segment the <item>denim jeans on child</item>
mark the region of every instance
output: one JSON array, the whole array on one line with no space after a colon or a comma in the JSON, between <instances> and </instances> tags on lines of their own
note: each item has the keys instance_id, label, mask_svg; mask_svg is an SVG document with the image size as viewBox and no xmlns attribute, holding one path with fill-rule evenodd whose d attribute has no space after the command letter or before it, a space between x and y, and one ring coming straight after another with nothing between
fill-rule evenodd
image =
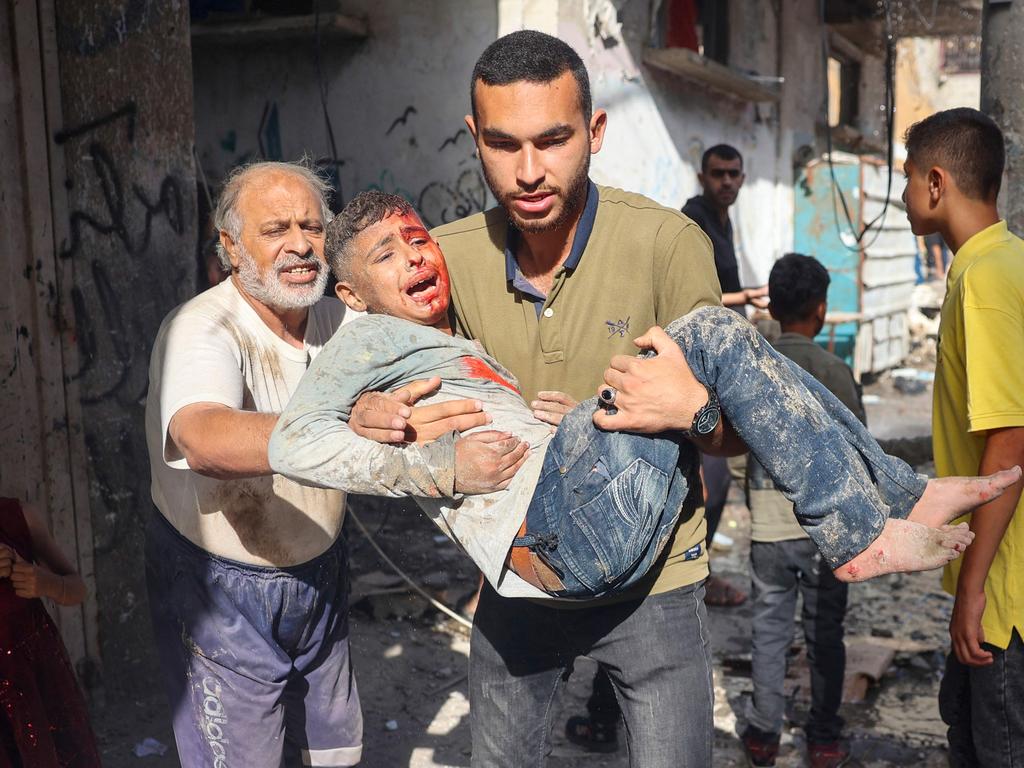
<instances>
[{"instance_id":1,"label":"denim jeans on child","mask_svg":"<svg viewBox=\"0 0 1024 768\"><path fill-rule=\"evenodd\" d=\"M679 345L698 380L716 391L726 418L781 491L794 503L796 515L832 569L854 558L877 537L889 516L906 517L924 490L926 481L902 461L884 453L859 420L815 378L780 354L735 312L717 306L694 310L665 329ZM641 578L656 559L675 526L681 503L689 490L680 462L690 466L699 459L692 445L668 435L643 437L626 433L603 433L590 420L597 403L589 399L565 416L547 450L540 477L525 522L530 535L515 544L529 546L559 575L566 589L552 593L561 597L588 598L627 588Z\"/></svg>"},{"instance_id":2,"label":"denim jeans on child","mask_svg":"<svg viewBox=\"0 0 1024 768\"><path fill-rule=\"evenodd\" d=\"M753 590L752 647L753 696L747 714L748 721L763 732L777 734L781 732L785 707L784 683L787 655L793 639L798 592L803 598L802 623L811 675L811 710L805 730L809 743L829 743L839 739L843 723L838 713L841 702L845 667L844 622L847 602L847 585L837 580L809 538L773 542L752 542L750 554Z\"/></svg>"}]
</instances>

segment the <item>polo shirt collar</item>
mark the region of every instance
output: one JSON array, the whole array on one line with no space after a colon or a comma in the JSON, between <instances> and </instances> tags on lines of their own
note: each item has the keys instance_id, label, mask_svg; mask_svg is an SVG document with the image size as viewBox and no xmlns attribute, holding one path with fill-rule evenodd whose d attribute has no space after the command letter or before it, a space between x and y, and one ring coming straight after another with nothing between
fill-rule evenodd
<instances>
[{"instance_id":1,"label":"polo shirt collar","mask_svg":"<svg viewBox=\"0 0 1024 768\"><path fill-rule=\"evenodd\" d=\"M569 255L563 264L564 269L572 270L577 267L592 233L597 214L599 194L597 187L593 182L589 180L587 198L575 232L573 241ZM520 234L510 223L507 234L505 249L506 280L515 284L521 275L515 256Z\"/></svg>"},{"instance_id":2,"label":"polo shirt collar","mask_svg":"<svg viewBox=\"0 0 1024 768\"><path fill-rule=\"evenodd\" d=\"M1005 220L1001 220L970 237L956 253L949 269L948 281L953 282L978 258L1000 243L1009 240L1010 234Z\"/></svg>"}]
</instances>

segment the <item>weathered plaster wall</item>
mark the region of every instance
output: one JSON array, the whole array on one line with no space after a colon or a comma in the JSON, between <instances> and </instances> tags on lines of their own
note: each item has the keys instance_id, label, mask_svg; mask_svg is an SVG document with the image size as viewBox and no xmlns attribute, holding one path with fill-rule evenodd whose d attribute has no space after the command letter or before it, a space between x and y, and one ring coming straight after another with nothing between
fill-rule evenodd
<instances>
[{"instance_id":1,"label":"weathered plaster wall","mask_svg":"<svg viewBox=\"0 0 1024 768\"><path fill-rule=\"evenodd\" d=\"M744 154L747 179L733 212L744 284L755 285L764 281L774 260L792 245L792 195L794 152L803 145L815 146L815 126L821 102L820 28L816 22L815 2L796 0L779 5L751 0L735 0L730 7L730 66L766 77L786 77L779 103L752 104L645 66L641 62L651 26L650 3L645 0L563 0L559 34L583 54L591 74L596 104L609 110L609 126L604 148L595 160L593 175L599 180L641 192L674 208L699 191L696 175L704 148L722 142L734 145Z\"/></svg>"},{"instance_id":2,"label":"weathered plaster wall","mask_svg":"<svg viewBox=\"0 0 1024 768\"><path fill-rule=\"evenodd\" d=\"M651 32L651 0L561 0L544 4L531 0L471 0L461 3L408 4L393 0L346 2L346 13L368 19L369 39L323 43L323 69L339 155L338 175L344 199L369 186L402 193L417 204L427 221L436 225L491 203L461 119L468 110L468 81L475 58L499 31L531 24L555 32L581 52L591 73L595 104L608 110L610 120L604 148L592 163L596 180L636 191L676 208L698 191L696 174L703 149L718 142L732 143L744 153L748 179L734 211L744 281L751 286L764 281L775 259L792 246L792 189L795 165L824 149L816 133L822 110L821 28L815 0L768 3L758 0L733 0L730 5L730 66L760 75L786 78L779 103L752 104L643 66L642 54ZM215 181L236 163L263 151L265 156L293 158L307 151L322 159L330 155L320 106L313 52L308 45L194 51L197 145L204 170ZM865 120L865 128L874 131L878 121Z\"/></svg>"},{"instance_id":3,"label":"weathered plaster wall","mask_svg":"<svg viewBox=\"0 0 1024 768\"><path fill-rule=\"evenodd\" d=\"M79 367L67 373L78 385L85 431L102 656L107 681L120 689L143 684L141 658L150 652L148 615L146 611L142 547L144 524L151 510L148 463L143 424L150 347L164 314L195 291L195 177L191 152L193 133L187 3L150 0L86 0L56 4L62 121L52 138L63 153L67 205L58 224L57 258L69 265Z\"/></svg>"},{"instance_id":4,"label":"weathered plaster wall","mask_svg":"<svg viewBox=\"0 0 1024 768\"><path fill-rule=\"evenodd\" d=\"M463 119L469 108L468 87L472 67L479 53L497 36L498 12L496 0L470 0L458 3L409 3L398 0L361 0L345 3L345 13L366 18L371 32L367 40L323 41L323 70L340 163L338 170L344 200L370 187L403 194L416 204L427 222L438 225L487 206L487 192ZM268 158L294 159L307 151L317 158L330 158L330 149L319 99L313 47L284 44L253 49L194 50L197 147L203 167L213 181L220 178L239 161L258 154L261 138ZM260 122L265 108L269 117L260 136Z\"/></svg>"}]
</instances>

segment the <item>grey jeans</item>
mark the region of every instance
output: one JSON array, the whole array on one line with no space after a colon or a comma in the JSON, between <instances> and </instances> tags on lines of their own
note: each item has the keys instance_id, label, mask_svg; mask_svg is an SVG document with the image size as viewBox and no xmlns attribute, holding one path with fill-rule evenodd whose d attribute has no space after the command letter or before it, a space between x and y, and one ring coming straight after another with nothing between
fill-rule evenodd
<instances>
[{"instance_id":1,"label":"grey jeans","mask_svg":"<svg viewBox=\"0 0 1024 768\"><path fill-rule=\"evenodd\" d=\"M609 676L625 719L630 765L636 768L706 768L712 764L713 700L709 635L702 583L643 598L589 608L562 608L527 600L502 598L485 582L474 621L470 661L470 688L473 768L540 768L550 750L551 713L578 656L593 658Z\"/></svg>"},{"instance_id":2,"label":"grey jeans","mask_svg":"<svg viewBox=\"0 0 1024 768\"><path fill-rule=\"evenodd\" d=\"M952 652L948 655L946 670L940 687L939 706L941 717L948 727L949 755L950 765L956 768L1024 768L1024 642L1016 630L1006 650L985 643L983 647L994 655L993 664L982 667L969 667L961 663Z\"/></svg>"},{"instance_id":3,"label":"grey jeans","mask_svg":"<svg viewBox=\"0 0 1024 768\"><path fill-rule=\"evenodd\" d=\"M811 539L796 539L777 542L752 542L750 552L753 594L752 643L752 671L753 695L746 715L749 722L763 732L780 734L785 707L784 683L787 653L793 640L798 592L803 598L802 622L811 674L811 710L806 730L808 742L826 743L838 740L843 724L838 712L841 701L845 666L844 621L847 603L847 585L834 578Z\"/></svg>"}]
</instances>

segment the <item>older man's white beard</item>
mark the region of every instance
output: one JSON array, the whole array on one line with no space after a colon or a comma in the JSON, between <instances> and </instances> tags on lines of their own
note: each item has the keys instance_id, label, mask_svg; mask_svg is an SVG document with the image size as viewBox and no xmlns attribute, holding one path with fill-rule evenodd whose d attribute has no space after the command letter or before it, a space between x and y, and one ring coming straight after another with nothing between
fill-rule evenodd
<instances>
[{"instance_id":1,"label":"older man's white beard","mask_svg":"<svg viewBox=\"0 0 1024 768\"><path fill-rule=\"evenodd\" d=\"M239 244L240 263L238 269L238 278L244 290L256 300L271 308L285 311L306 308L316 303L324 294L328 278L326 264L315 258L278 260L266 273L261 272L255 261L243 246ZM310 283L301 285L289 285L280 281L280 271L299 265L317 266L318 270L316 279Z\"/></svg>"}]
</instances>

